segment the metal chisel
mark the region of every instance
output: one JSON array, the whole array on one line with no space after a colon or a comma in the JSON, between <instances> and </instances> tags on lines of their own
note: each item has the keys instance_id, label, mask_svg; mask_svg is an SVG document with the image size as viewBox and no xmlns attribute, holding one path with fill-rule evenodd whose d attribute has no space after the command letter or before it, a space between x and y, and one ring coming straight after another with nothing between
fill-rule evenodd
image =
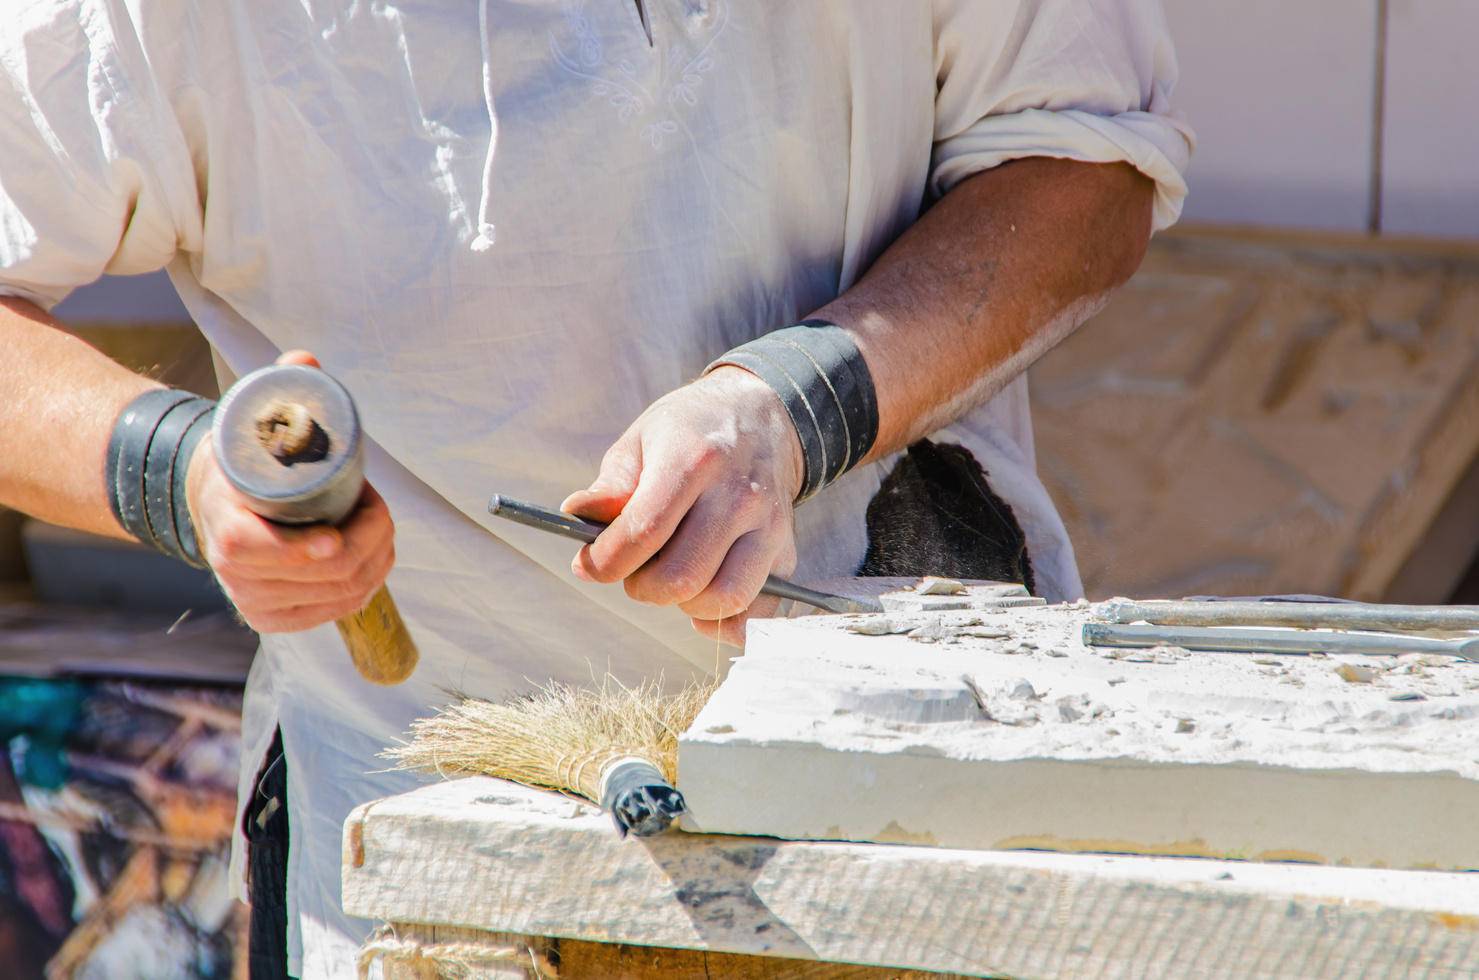
<instances>
[{"instance_id":1,"label":"metal chisel","mask_svg":"<svg viewBox=\"0 0 1479 980\"><path fill-rule=\"evenodd\" d=\"M489 513L528 526L567 537L587 544L592 543L607 525L584 520L573 515L504 496L495 494L490 498ZM799 586L772 575L768 577L760 591L764 594L805 603L832 613L868 613L883 612L881 606L873 603L816 591Z\"/></svg>"},{"instance_id":2,"label":"metal chisel","mask_svg":"<svg viewBox=\"0 0 1479 980\"><path fill-rule=\"evenodd\" d=\"M1117 598L1098 603L1094 612L1098 618L1110 623L1127 624L1143 621L1162 626L1212 627L1217 626L1248 626L1320 628L1393 632L1464 631L1479 629L1479 606L1401 605L1345 602L1136 600Z\"/></svg>"},{"instance_id":3,"label":"metal chisel","mask_svg":"<svg viewBox=\"0 0 1479 980\"><path fill-rule=\"evenodd\" d=\"M1169 645L1202 651L1283 654L1335 653L1398 655L1409 653L1433 653L1453 655L1471 661L1479 661L1479 640L1441 640L1422 637L1285 629L1264 629L1229 627L1154 626L1086 623L1083 628L1083 643L1089 646L1141 648Z\"/></svg>"}]
</instances>

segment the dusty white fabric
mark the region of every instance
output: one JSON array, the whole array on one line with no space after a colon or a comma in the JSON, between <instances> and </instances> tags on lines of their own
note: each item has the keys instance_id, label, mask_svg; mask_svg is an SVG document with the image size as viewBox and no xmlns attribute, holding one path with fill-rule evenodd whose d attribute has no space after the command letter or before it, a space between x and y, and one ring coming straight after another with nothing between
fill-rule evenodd
<instances>
[{"instance_id":1,"label":"dusty white fabric","mask_svg":"<svg viewBox=\"0 0 1479 980\"><path fill-rule=\"evenodd\" d=\"M625 681L661 673L673 682L722 666L730 652L698 638L680 613L635 605L616 587L589 587L570 576L571 543L487 517L492 491L554 504L593 478L604 450L649 402L697 375L719 352L804 316L846 288L935 195L985 167L1029 154L1132 163L1157 181L1156 227L1178 215L1191 136L1165 105L1177 69L1155 0L809 0L805 3L648 0L656 44L648 47L632 0L508 0L348 4L301 0L27 0L0 15L0 289L49 306L102 272L139 273L165 266L193 315L231 370L244 373L290 347L310 348L355 393L371 443L368 471L396 517L398 562L389 584L422 650L421 669L403 687L375 688L357 678L332 626L266 641L249 687L247 768L252 768L279 720L291 766L293 967L311 980L352 975L346 952L367 927L339 911L339 827L352 805L412 786L412 777L382 774L375 754L453 688L495 698L551 677L578 682L609 669ZM1039 581L1054 598L1080 594L1069 541L1035 473L1024 381L941 433L972 448L1024 526ZM852 573L865 551L863 510L888 464L856 470L799 511L800 580Z\"/></svg>"}]
</instances>

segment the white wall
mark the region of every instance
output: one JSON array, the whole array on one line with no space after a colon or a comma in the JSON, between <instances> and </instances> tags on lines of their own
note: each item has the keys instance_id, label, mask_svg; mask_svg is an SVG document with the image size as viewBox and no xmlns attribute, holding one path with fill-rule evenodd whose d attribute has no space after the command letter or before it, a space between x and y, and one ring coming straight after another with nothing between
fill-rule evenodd
<instances>
[{"instance_id":1,"label":"white wall","mask_svg":"<svg viewBox=\"0 0 1479 980\"><path fill-rule=\"evenodd\" d=\"M1200 139L1188 176L1191 192L1185 212L1187 219L1364 231L1370 222L1378 59L1386 61L1380 229L1398 234L1479 236L1479 0L1389 0L1385 46L1378 45L1379 0L1164 0L1182 75L1172 103L1186 112Z\"/></svg>"},{"instance_id":2,"label":"white wall","mask_svg":"<svg viewBox=\"0 0 1479 980\"><path fill-rule=\"evenodd\" d=\"M1369 193L1376 12L1376 0L1164 0L1181 71L1172 103L1186 112L1199 140L1188 177L1191 190L1185 213L1187 219L1340 228L1365 228Z\"/></svg>"},{"instance_id":3,"label":"white wall","mask_svg":"<svg viewBox=\"0 0 1479 980\"><path fill-rule=\"evenodd\" d=\"M1391 0L1388 37L1382 228L1391 232L1479 237L1479 0Z\"/></svg>"},{"instance_id":4,"label":"white wall","mask_svg":"<svg viewBox=\"0 0 1479 980\"><path fill-rule=\"evenodd\" d=\"M1370 213L1379 0L1164 0L1181 71L1172 103L1186 112L1200 139L1188 176L1191 192L1184 214L1190 220L1354 230L1367 229ZM1479 0L1389 0L1380 227L1388 233L1479 237ZM74 293L55 312L79 322L189 321L163 272L140 277L107 277Z\"/></svg>"}]
</instances>

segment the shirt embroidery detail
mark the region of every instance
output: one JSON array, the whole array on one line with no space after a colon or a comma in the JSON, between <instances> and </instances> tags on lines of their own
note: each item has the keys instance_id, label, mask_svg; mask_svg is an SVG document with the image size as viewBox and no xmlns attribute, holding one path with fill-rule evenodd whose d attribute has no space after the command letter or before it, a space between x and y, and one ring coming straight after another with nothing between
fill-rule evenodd
<instances>
[{"instance_id":1,"label":"shirt embroidery detail","mask_svg":"<svg viewBox=\"0 0 1479 980\"><path fill-rule=\"evenodd\" d=\"M552 57L563 70L589 82L589 93L612 104L621 123L645 114L650 109L660 113L667 107L696 106L705 75L713 69L716 60L708 53L727 25L727 4L716 2L687 0L686 34L703 45L694 53L685 52L683 43L675 42L668 48L664 57L663 73L654 92L637 80L638 67L627 57L607 66L603 44L583 11L586 0L562 0L571 53L552 30L548 33ZM669 116L642 126L637 137L659 150L666 136L679 132L677 120Z\"/></svg>"}]
</instances>

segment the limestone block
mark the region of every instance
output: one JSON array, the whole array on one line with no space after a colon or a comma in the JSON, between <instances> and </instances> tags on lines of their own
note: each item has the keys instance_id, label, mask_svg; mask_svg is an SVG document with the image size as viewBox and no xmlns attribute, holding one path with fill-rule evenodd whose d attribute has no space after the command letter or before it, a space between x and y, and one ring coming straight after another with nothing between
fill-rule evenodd
<instances>
[{"instance_id":1,"label":"limestone block","mask_svg":"<svg viewBox=\"0 0 1479 980\"><path fill-rule=\"evenodd\" d=\"M743 655L680 742L678 785L689 805L688 829L800 839L917 843L956 848L1026 848L1465 870L1479 866L1479 666L1445 656L1278 656L1087 648L1079 640L1092 609L1085 605L754 621Z\"/></svg>"}]
</instances>

